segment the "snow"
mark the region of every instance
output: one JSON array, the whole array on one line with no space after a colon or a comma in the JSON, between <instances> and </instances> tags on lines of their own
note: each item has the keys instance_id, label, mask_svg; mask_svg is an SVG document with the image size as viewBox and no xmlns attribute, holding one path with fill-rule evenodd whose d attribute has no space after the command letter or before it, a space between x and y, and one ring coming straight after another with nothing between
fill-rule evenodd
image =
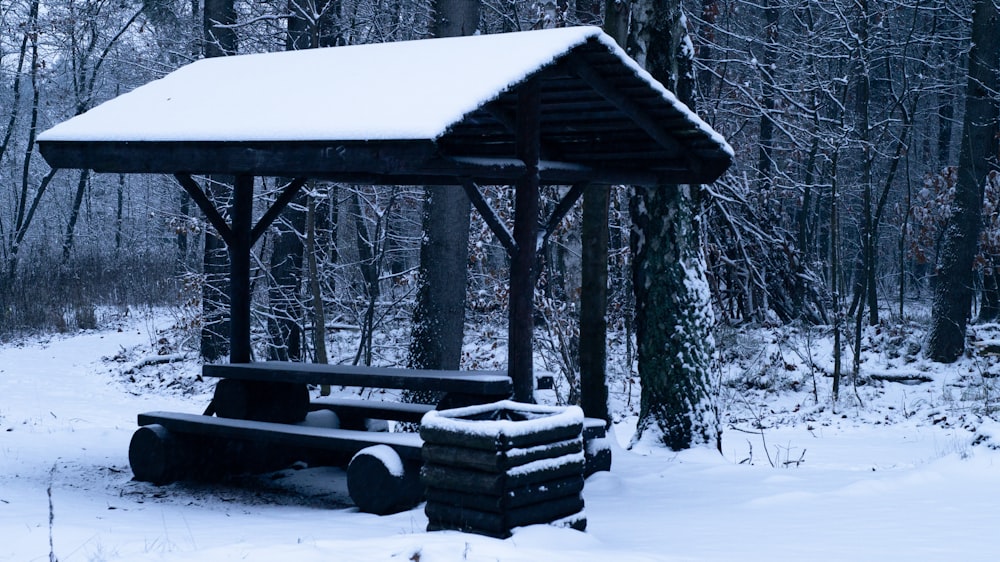
<instances>
[{"instance_id":1,"label":"snow","mask_svg":"<svg viewBox=\"0 0 1000 562\"><path fill-rule=\"evenodd\" d=\"M397 453L389 445L375 445L364 449L355 454L352 460L362 455L366 455L371 456L379 460L383 466L385 466L389 474L401 478L405 474L403 462Z\"/></svg>"},{"instance_id":2,"label":"snow","mask_svg":"<svg viewBox=\"0 0 1000 562\"><path fill-rule=\"evenodd\" d=\"M506 471L507 475L513 477L532 474L538 472L554 470L572 464L579 464L582 466L585 461L585 457L582 450L578 452L551 458L545 458L533 461L511 468Z\"/></svg>"},{"instance_id":3,"label":"snow","mask_svg":"<svg viewBox=\"0 0 1000 562\"><path fill-rule=\"evenodd\" d=\"M732 156L732 149L721 137L625 54L617 44L597 27L573 27L526 32L377 44L201 59L39 134L38 141L228 141L393 140L436 139L461 118L559 57L591 39L599 41L685 115L688 120L707 133Z\"/></svg>"},{"instance_id":4,"label":"snow","mask_svg":"<svg viewBox=\"0 0 1000 562\"><path fill-rule=\"evenodd\" d=\"M534 404L527 404L510 401L500 401L489 404L465 407L442 411L431 411L426 413L421 420L421 426L471 435L488 436L521 436L557 428L569 427L575 424L582 425L584 418L582 409L577 406L557 407ZM484 420L471 418L499 410L509 410L524 414L529 419L519 420L498 419Z\"/></svg>"},{"instance_id":5,"label":"snow","mask_svg":"<svg viewBox=\"0 0 1000 562\"><path fill-rule=\"evenodd\" d=\"M820 376L820 404L801 383L808 380L807 362L826 366L830 350L826 339L758 332L722 333L718 339L732 377L745 376L748 385L723 392L720 401L727 420L722 455L706 447L675 454L660 448L625 450L637 421L620 398L615 398L616 421L607 437L615 455L612 472L591 475L584 490L587 532L541 525L517 529L511 539L501 540L449 531L428 533L422 507L385 517L359 513L349 502L343 469L306 467L212 483L179 483L161 487L131 481L126 452L137 413L154 409L200 413L210 397L211 386L197 381L198 365L192 360L146 366L136 375L122 373L155 349L169 316L141 317L134 314L107 329L0 344L0 561L48 560L50 552L61 561L340 561L505 562L806 560L855 561L916 560L995 561L1000 523L997 436L1000 428L992 416L995 399L974 394L973 377L991 384L998 368L995 359L967 358L953 365L935 365L904 351L912 336L904 333L899 355L882 341L862 368L909 368L929 374L935 382L912 386L884 383L858 387L864 405L846 399L834 409L829 403L829 380ZM866 344L894 338L894 334L866 336ZM732 356L744 346L763 351ZM765 376L768 388L748 384ZM982 336L997 340L997 331Z\"/></svg>"}]
</instances>

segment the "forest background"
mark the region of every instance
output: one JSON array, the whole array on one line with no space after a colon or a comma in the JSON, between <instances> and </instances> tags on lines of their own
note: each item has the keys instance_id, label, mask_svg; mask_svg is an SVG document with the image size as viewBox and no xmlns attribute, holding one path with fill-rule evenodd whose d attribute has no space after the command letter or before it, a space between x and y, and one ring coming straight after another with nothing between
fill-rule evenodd
<instances>
[{"instance_id":1,"label":"forest background","mask_svg":"<svg viewBox=\"0 0 1000 562\"><path fill-rule=\"evenodd\" d=\"M736 150L735 164L721 180L705 188L697 210L718 338L742 325L809 326L832 330L853 351L855 376L862 357L864 328L902 331L917 311L923 322L940 264L958 187L972 30L973 0L923 1L703 0L683 3L694 56L694 107ZM223 4L212 0L3 0L0 4L0 311L2 335L95 327L98 307L177 306L179 324L191 332L185 345L212 360L224 355L225 323L215 312L224 304L217 240L172 178L50 170L36 152L35 136L50 126L160 76L227 43L240 54L309 46L348 45L429 37L444 3L427 0L283 0L233 3L232 24L211 26L230 38L205 42L205 13ZM420 186L372 187L316 183L254 251L255 339L259 357L381 364L401 360L416 300L425 193ZM575 209L559 226L546 246L536 298L538 347L550 358L564 402L579 399L578 303L581 290L581 209ZM624 347L623 377L631 377L634 353L628 186L611 187L607 318L613 341ZM471 216L465 321L502 332L506 321L507 257L479 217ZM598 24L621 4L594 1L563 4L485 0L479 4L477 30L485 34L561 25ZM1000 180L991 174L979 193L982 228L972 273L975 317L986 322L1000 315ZM326 328L358 330L357 348L344 357L326 357L322 335ZM511 189L495 188L487 194L504 218L514 213ZM278 178L260 188L261 197L272 197L282 182ZM466 352L461 364L472 369L485 358ZM553 207L561 191L552 187L542 205ZM995 106L997 90L987 88L987 97Z\"/></svg>"}]
</instances>

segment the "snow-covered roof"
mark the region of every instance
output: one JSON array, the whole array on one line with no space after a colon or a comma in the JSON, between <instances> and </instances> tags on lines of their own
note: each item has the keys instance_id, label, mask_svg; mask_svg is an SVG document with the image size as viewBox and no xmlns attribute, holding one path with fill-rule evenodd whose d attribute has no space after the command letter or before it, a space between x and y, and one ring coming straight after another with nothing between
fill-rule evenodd
<instances>
[{"instance_id":1,"label":"snow-covered roof","mask_svg":"<svg viewBox=\"0 0 1000 562\"><path fill-rule=\"evenodd\" d=\"M667 153L654 157L647 166L651 171L701 167L702 159L714 162L711 175L719 175L728 165L733 152L722 138L626 55L609 36L595 26L237 56L200 60L43 132L38 138L44 157L55 167L88 167L99 171L285 174L336 176L341 173L381 176L408 175L417 180L429 175L479 174L486 159L490 170L509 168L496 159L513 159L513 101L520 86L533 76L541 77L543 159L551 161L552 181L602 166L601 152L618 151L627 144L663 145ZM386 166L387 148L391 159L406 161ZM358 164L329 162L358 159ZM362 147L360 157L350 149Z\"/></svg>"}]
</instances>

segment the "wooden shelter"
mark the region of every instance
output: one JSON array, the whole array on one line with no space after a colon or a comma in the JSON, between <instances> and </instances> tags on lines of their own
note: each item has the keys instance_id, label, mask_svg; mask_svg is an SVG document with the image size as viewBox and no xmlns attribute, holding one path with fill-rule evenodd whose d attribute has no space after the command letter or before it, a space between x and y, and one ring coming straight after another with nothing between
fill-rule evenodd
<instances>
[{"instance_id":1,"label":"wooden shelter","mask_svg":"<svg viewBox=\"0 0 1000 562\"><path fill-rule=\"evenodd\" d=\"M733 152L723 139L635 63L599 27L572 28L229 57L199 61L67 121L38 136L41 154L55 168L90 168L97 172L173 174L227 243L231 262L231 362L250 362L250 249L309 178L349 183L461 185L511 256L509 364L516 399L530 399L533 381L531 352L533 271L540 230L556 224L589 184L657 185L713 182L730 166ZM498 220L480 194L478 185L515 184L516 201L513 233ZM256 176L294 177L255 224L253 217L253 184ZM231 209L216 209L196 179L197 175L234 175ZM572 186L552 217L539 218L538 188L543 184Z\"/></svg>"}]
</instances>

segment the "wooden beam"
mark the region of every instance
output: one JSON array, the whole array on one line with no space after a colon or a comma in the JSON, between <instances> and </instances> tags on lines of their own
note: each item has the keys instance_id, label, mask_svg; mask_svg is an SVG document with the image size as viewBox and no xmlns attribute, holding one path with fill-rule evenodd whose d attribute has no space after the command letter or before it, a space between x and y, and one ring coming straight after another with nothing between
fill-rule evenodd
<instances>
[{"instance_id":1,"label":"wooden beam","mask_svg":"<svg viewBox=\"0 0 1000 562\"><path fill-rule=\"evenodd\" d=\"M587 187L583 196L581 228L581 287L579 303L579 332L580 404L586 417L609 421L606 371L607 355L607 305L608 255L610 190L608 185L593 184Z\"/></svg>"},{"instance_id":2,"label":"wooden beam","mask_svg":"<svg viewBox=\"0 0 1000 562\"><path fill-rule=\"evenodd\" d=\"M219 234L222 239L229 245L233 239L233 232L220 213L201 187L189 174L181 173L175 173L174 176L183 189L188 193L199 208L205 214L206 218Z\"/></svg>"},{"instance_id":3,"label":"wooden beam","mask_svg":"<svg viewBox=\"0 0 1000 562\"><path fill-rule=\"evenodd\" d=\"M241 174L251 173L257 176L294 177L313 177L344 172L364 172L376 174L404 173L419 169L421 164L434 156L437 149L433 140L406 141L209 141L140 141L132 142L100 141L88 142L46 141L43 154L49 163L58 162L62 165L52 167L88 168L98 172L133 173Z\"/></svg>"},{"instance_id":4,"label":"wooden beam","mask_svg":"<svg viewBox=\"0 0 1000 562\"><path fill-rule=\"evenodd\" d=\"M231 210L232 222L232 240L228 245L231 269L230 276L230 326L231 330L230 363L249 363L252 357L251 342L251 286L250 282L253 210L253 198L254 176L242 174L237 176L233 188L233 201Z\"/></svg>"},{"instance_id":5,"label":"wooden beam","mask_svg":"<svg viewBox=\"0 0 1000 562\"><path fill-rule=\"evenodd\" d=\"M513 257L517 252L517 247L511 233L501 221L498 215L485 199L475 183L471 181L465 181L462 186L470 200L490 229L507 252L509 257Z\"/></svg>"},{"instance_id":6,"label":"wooden beam","mask_svg":"<svg viewBox=\"0 0 1000 562\"><path fill-rule=\"evenodd\" d=\"M494 101L482 107L488 113L510 133L516 134L516 119L514 115L500 106L498 102ZM548 160L562 160L562 152L557 143L552 143L540 138L540 158Z\"/></svg>"},{"instance_id":7,"label":"wooden beam","mask_svg":"<svg viewBox=\"0 0 1000 562\"><path fill-rule=\"evenodd\" d=\"M542 234L543 238L547 239L566 215L572 208L584 193L585 189L589 184L585 182L581 182L573 185L567 193L560 199L544 227Z\"/></svg>"},{"instance_id":8,"label":"wooden beam","mask_svg":"<svg viewBox=\"0 0 1000 562\"><path fill-rule=\"evenodd\" d=\"M415 158L405 166L401 161L391 165L377 164L373 160L378 151L367 154L355 165L328 162L331 152L311 143L272 143L272 148L256 147L257 161L247 160L245 168L236 167L233 163L241 150L230 143L129 143L129 147L116 147L114 143L59 143L49 141L44 152L49 162L68 168L89 168L99 172L128 173L167 173L179 178L196 174L227 174L250 173L260 176L306 177L340 182L379 185L455 185L467 177L480 185L510 185L524 174L524 164L512 158L491 158L459 153L465 143L441 148L448 154L424 152L417 147L390 149L386 154L393 159L401 158L410 150ZM629 168L624 164L595 166L564 162L546 163L543 159L540 172L540 182L550 185L567 185L586 180L607 184L654 185L668 180L673 183L703 183L707 178L696 177L686 170ZM574 158L589 158L594 156L574 154ZM188 162L181 155L197 159Z\"/></svg>"},{"instance_id":9,"label":"wooden beam","mask_svg":"<svg viewBox=\"0 0 1000 562\"><path fill-rule=\"evenodd\" d=\"M684 147L671 135L659 125L659 121L653 118L639 105L630 97L620 91L590 66L579 54L571 53L567 56L567 63L572 71L609 102L616 106L629 117L658 143L666 149L673 152L685 160L695 176L699 175L701 166L699 162L692 156L689 150Z\"/></svg>"},{"instance_id":10,"label":"wooden beam","mask_svg":"<svg viewBox=\"0 0 1000 562\"><path fill-rule=\"evenodd\" d=\"M541 90L538 77L532 77L522 84L518 92L516 120L516 157L525 163L525 173L515 186L514 240L516 251L511 260L509 305L508 371L514 386L513 400L529 403L534 403L533 346L534 319L533 298L536 273L534 269L538 245L540 136Z\"/></svg>"},{"instance_id":11,"label":"wooden beam","mask_svg":"<svg viewBox=\"0 0 1000 562\"><path fill-rule=\"evenodd\" d=\"M251 246L255 244L270 226L293 199L309 178L299 177L294 179L282 189L282 192L253 228L251 234Z\"/></svg>"}]
</instances>

